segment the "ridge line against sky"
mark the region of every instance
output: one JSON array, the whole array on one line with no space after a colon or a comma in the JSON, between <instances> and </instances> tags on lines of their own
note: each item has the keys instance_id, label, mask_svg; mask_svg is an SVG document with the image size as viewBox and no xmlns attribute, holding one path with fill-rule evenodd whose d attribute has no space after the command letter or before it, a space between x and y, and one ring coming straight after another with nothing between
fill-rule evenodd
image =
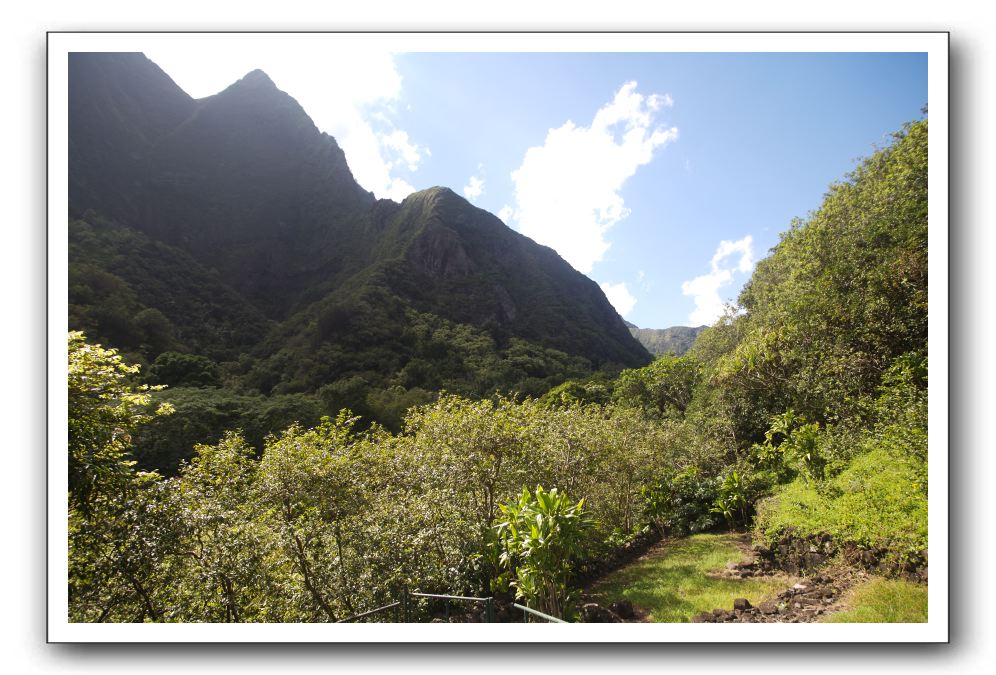
<instances>
[{"instance_id":1,"label":"ridge line against sky","mask_svg":"<svg viewBox=\"0 0 996 675\"><path fill-rule=\"evenodd\" d=\"M205 54L188 42L173 50L159 44L145 53L194 98L211 96L257 67L300 103L319 128L337 139L358 182L379 197L400 201L416 189L445 184L530 238L554 249L574 267L596 281L620 315L643 327L714 323L749 278L759 254L777 244L777 233L818 206L827 188L908 121L918 118L926 97L926 58L918 54L394 54L383 49L345 55L333 45L312 40L290 49L267 50L263 40Z\"/></svg>"}]
</instances>

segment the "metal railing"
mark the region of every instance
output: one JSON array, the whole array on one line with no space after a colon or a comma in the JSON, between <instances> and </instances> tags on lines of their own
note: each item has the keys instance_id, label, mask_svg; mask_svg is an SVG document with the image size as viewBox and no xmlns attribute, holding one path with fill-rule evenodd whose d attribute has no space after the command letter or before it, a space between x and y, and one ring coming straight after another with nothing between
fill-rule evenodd
<instances>
[{"instance_id":1,"label":"metal railing","mask_svg":"<svg viewBox=\"0 0 996 675\"><path fill-rule=\"evenodd\" d=\"M538 611L516 603L513 603L513 607L523 610L523 622L528 624L530 615L538 617L549 623L569 623L564 620Z\"/></svg>"},{"instance_id":2,"label":"metal railing","mask_svg":"<svg viewBox=\"0 0 996 675\"><path fill-rule=\"evenodd\" d=\"M335 623L346 623L351 622L368 617L381 614L391 609L394 609L394 622L398 622L398 608L402 606L403 602L397 601L387 605L371 610L345 618L338 621ZM405 620L407 621L407 606L404 607Z\"/></svg>"},{"instance_id":3,"label":"metal railing","mask_svg":"<svg viewBox=\"0 0 996 675\"><path fill-rule=\"evenodd\" d=\"M484 605L484 623L495 623L494 597L475 597L422 593L405 591L399 601L342 619L335 623L346 623L364 619L381 614L393 609L394 622L402 622L407 623L411 622L411 597L424 598L430 600L444 600L444 616L448 622L450 615L450 605L451 601L478 603Z\"/></svg>"}]
</instances>

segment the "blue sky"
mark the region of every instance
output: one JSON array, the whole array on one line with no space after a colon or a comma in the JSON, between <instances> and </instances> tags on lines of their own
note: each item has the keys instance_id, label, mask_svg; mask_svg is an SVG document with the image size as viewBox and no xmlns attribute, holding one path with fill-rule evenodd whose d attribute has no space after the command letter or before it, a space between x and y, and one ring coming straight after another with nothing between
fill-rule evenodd
<instances>
[{"instance_id":1,"label":"blue sky","mask_svg":"<svg viewBox=\"0 0 996 675\"><path fill-rule=\"evenodd\" d=\"M338 139L359 182L379 196L400 199L411 190L446 185L539 242L553 247L580 271L597 281L624 318L644 328L712 323L724 302L735 298L757 260L765 256L791 221L818 207L830 183L841 178L904 123L917 118L928 97L925 54L704 54L378 53L354 59L364 66L317 73L294 67L293 55L227 54L225 59L192 59L188 51L146 52L194 97L214 93L255 67L267 71L278 86L297 98L320 127ZM306 60L322 62L320 53Z\"/></svg>"}]
</instances>

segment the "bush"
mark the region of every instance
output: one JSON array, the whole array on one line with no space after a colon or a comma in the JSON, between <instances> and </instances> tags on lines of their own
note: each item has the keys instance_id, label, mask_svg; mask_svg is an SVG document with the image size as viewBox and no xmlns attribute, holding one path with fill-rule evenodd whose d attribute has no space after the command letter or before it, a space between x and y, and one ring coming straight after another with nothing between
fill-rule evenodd
<instances>
[{"instance_id":1,"label":"bush","mask_svg":"<svg viewBox=\"0 0 996 675\"><path fill-rule=\"evenodd\" d=\"M721 522L721 516L712 510L720 494L721 481L717 478L705 476L695 467L689 467L676 473L666 472L651 484L643 488L645 515L663 535L667 533L682 535L710 530Z\"/></svg>"},{"instance_id":2,"label":"bush","mask_svg":"<svg viewBox=\"0 0 996 675\"><path fill-rule=\"evenodd\" d=\"M497 579L496 588L505 591L510 585L516 588L516 597L521 599L530 607L557 617L567 617L573 614L576 591L568 585L575 561L584 556L587 531L594 525L585 510L583 498L575 503L565 494L554 488L548 492L538 485L533 496L525 487L517 500L500 506L501 514L496 525L497 543L501 551L499 561L504 573Z\"/></svg>"}]
</instances>

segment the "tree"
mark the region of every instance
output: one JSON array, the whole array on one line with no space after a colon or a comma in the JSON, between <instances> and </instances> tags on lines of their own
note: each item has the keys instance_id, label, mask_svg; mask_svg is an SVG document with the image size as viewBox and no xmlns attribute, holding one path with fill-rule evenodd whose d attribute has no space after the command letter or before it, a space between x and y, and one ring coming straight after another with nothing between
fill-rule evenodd
<instances>
[{"instance_id":1,"label":"tree","mask_svg":"<svg viewBox=\"0 0 996 675\"><path fill-rule=\"evenodd\" d=\"M159 475L134 471L129 454L133 429L152 418L148 411L152 386L132 386L128 381L140 368L125 364L115 350L87 343L82 332L68 333L68 405L69 589L70 617L89 621L162 619L162 611L154 600L150 582L163 555L159 543L169 539L152 532L164 522L156 516L160 503L150 487L157 482ZM167 404L156 409L157 416L172 412Z\"/></svg>"},{"instance_id":2,"label":"tree","mask_svg":"<svg viewBox=\"0 0 996 675\"><path fill-rule=\"evenodd\" d=\"M133 469L134 461L129 458L131 435L136 427L153 418L149 413L150 392L163 388L129 384L128 379L139 372L139 366L125 364L116 350L88 344L82 332L69 332L68 337L68 432L69 494L71 506L85 513L90 511L96 499L115 499L131 486L135 477ZM169 415L173 410L169 404L160 404L154 415Z\"/></svg>"},{"instance_id":3,"label":"tree","mask_svg":"<svg viewBox=\"0 0 996 675\"><path fill-rule=\"evenodd\" d=\"M173 387L207 387L218 386L220 383L217 365L210 359L203 356L170 351L159 354L149 369L149 376L150 380Z\"/></svg>"},{"instance_id":4,"label":"tree","mask_svg":"<svg viewBox=\"0 0 996 675\"><path fill-rule=\"evenodd\" d=\"M644 368L624 370L620 375L615 388L614 398L625 406L641 408L653 416L663 418L681 418L689 405L701 374L701 363L692 355L679 356L666 354L659 357L652 363Z\"/></svg>"}]
</instances>

